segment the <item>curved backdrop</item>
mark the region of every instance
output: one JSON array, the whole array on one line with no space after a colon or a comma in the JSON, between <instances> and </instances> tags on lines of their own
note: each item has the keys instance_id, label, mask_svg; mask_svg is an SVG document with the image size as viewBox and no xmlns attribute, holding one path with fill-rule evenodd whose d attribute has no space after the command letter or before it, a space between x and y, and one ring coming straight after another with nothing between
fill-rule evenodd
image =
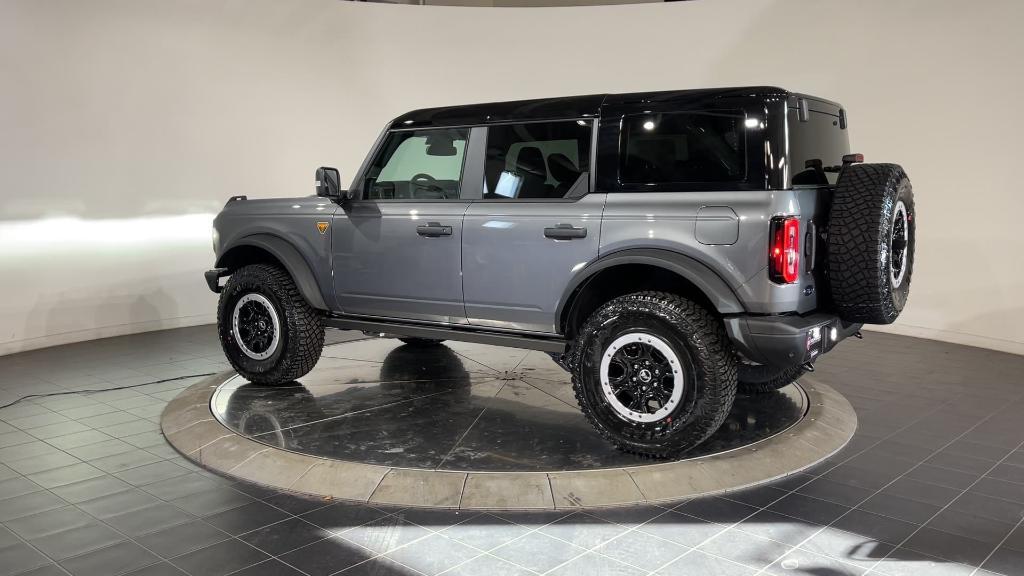
<instances>
[{"instance_id":1,"label":"curved backdrop","mask_svg":"<svg viewBox=\"0 0 1024 576\"><path fill-rule=\"evenodd\" d=\"M385 121L405 111L424 106L573 94L770 83L839 100L849 109L852 146L873 161L900 161L913 178L918 200L918 249L911 302L898 323L887 330L1024 353L1024 266L1018 264L1024 196L1017 188L1022 120L1020 112L1023 4L1010 0L968 4L927 0L849 2L837 0L703 0L677 3L534 9L431 7L309 0L7 0L0 4L0 353L115 334L212 321L215 300L200 276L211 263L209 221L229 195L259 196L311 194L314 167L334 164L350 177Z\"/></svg>"}]
</instances>

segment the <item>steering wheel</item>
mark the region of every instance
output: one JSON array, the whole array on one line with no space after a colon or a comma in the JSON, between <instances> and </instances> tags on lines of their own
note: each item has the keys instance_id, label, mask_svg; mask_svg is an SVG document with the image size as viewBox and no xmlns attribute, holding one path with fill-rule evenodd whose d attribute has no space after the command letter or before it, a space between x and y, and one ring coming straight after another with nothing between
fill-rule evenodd
<instances>
[{"instance_id":1,"label":"steering wheel","mask_svg":"<svg viewBox=\"0 0 1024 576\"><path fill-rule=\"evenodd\" d=\"M423 173L418 173L411 178L410 183L420 188L427 189L444 194L445 192L444 188L437 184L437 180L429 174Z\"/></svg>"}]
</instances>

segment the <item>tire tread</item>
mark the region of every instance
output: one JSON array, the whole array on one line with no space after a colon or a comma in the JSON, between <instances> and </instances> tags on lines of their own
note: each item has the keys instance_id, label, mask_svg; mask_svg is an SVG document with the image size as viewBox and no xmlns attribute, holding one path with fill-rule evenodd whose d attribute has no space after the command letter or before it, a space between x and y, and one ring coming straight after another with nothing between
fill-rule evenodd
<instances>
[{"instance_id":1,"label":"tire tread","mask_svg":"<svg viewBox=\"0 0 1024 576\"><path fill-rule=\"evenodd\" d=\"M232 273L227 286L222 290L218 305L220 339L226 355L233 368L251 382L258 384L280 384L292 381L310 372L315 366L321 355L325 338L323 314L310 305L287 272L278 266L267 264L251 264L243 267ZM254 372L241 366L230 349L226 331L231 330L225 325L231 312L227 310L231 283L249 280L257 284L266 286L280 298L283 309L284 321L282 327L284 349L276 364L270 369L262 372Z\"/></svg>"},{"instance_id":2,"label":"tire tread","mask_svg":"<svg viewBox=\"0 0 1024 576\"><path fill-rule=\"evenodd\" d=\"M584 324L569 356L574 394L585 417L601 436L622 451L657 458L673 457L699 444L716 431L726 419L732 407L737 391L737 376L736 357L721 321L697 303L675 294L653 291L644 291L620 296L600 307ZM588 339L585 335L598 333L607 312L624 305L639 305L665 320L675 323L679 321L694 329L691 335L701 357L701 362L712 369L705 371L707 395L695 405L695 411L689 415L694 423L671 437L663 445L642 444L626 442L609 431L588 408L584 397L583 384L579 375ZM653 441L658 439L648 434L647 439Z\"/></svg>"},{"instance_id":3,"label":"tire tread","mask_svg":"<svg viewBox=\"0 0 1024 576\"><path fill-rule=\"evenodd\" d=\"M887 265L882 259L888 245L887 231L889 214L885 207L887 202L893 202L894 191L907 176L899 164L856 164L844 168L836 187L831 206L828 240L828 271L829 285L836 310L843 319L852 322L887 324L893 322L900 312L893 304L889 285ZM913 237L908 248L905 281L908 285L912 271L913 247Z\"/></svg>"}]
</instances>

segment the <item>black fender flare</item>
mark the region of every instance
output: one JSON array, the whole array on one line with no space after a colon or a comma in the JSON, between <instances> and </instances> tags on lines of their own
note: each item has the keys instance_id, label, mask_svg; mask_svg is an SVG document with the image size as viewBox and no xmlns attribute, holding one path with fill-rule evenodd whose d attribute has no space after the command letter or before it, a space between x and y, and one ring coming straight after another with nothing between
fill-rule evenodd
<instances>
[{"instance_id":1,"label":"black fender flare","mask_svg":"<svg viewBox=\"0 0 1024 576\"><path fill-rule=\"evenodd\" d=\"M650 248L636 248L617 251L602 257L583 268L573 277L565 290L557 308L556 317L561 325L569 316L576 301L575 296L597 273L612 267L625 264L642 264L658 267L674 273L686 279L705 295L719 313L723 315L745 313L745 308L735 293L719 275L706 265L691 257L670 250Z\"/></svg>"},{"instance_id":2,"label":"black fender flare","mask_svg":"<svg viewBox=\"0 0 1024 576\"><path fill-rule=\"evenodd\" d=\"M265 250L280 262L292 278L302 295L312 307L321 310L329 310L319 286L308 262L292 244L282 238L271 234L260 233L242 237L235 241L223 251L217 260L217 267L224 267L230 260L229 256L235 249L248 246Z\"/></svg>"}]
</instances>

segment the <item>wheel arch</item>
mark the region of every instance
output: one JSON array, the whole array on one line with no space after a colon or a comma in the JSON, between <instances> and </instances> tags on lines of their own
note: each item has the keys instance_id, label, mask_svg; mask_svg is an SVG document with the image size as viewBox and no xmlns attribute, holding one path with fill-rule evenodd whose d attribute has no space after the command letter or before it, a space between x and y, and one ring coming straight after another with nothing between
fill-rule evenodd
<instances>
[{"instance_id":1,"label":"wheel arch","mask_svg":"<svg viewBox=\"0 0 1024 576\"><path fill-rule=\"evenodd\" d=\"M695 259L672 251L657 249L628 249L605 256L587 266L574 277L565 291L557 311L560 331L570 338L575 337L575 331L598 306L615 297L628 293L647 290L657 290L675 293L700 302L711 311L720 315L744 313L745 309L733 290L710 268Z\"/></svg>"},{"instance_id":2,"label":"wheel arch","mask_svg":"<svg viewBox=\"0 0 1024 576\"><path fill-rule=\"evenodd\" d=\"M232 271L246 265L264 263L277 265L286 270L295 283L301 294L312 307L321 310L329 310L324 297L309 264L297 249L287 241L277 236L262 233L242 237L225 250L218 258L216 264L217 268L226 268Z\"/></svg>"}]
</instances>

